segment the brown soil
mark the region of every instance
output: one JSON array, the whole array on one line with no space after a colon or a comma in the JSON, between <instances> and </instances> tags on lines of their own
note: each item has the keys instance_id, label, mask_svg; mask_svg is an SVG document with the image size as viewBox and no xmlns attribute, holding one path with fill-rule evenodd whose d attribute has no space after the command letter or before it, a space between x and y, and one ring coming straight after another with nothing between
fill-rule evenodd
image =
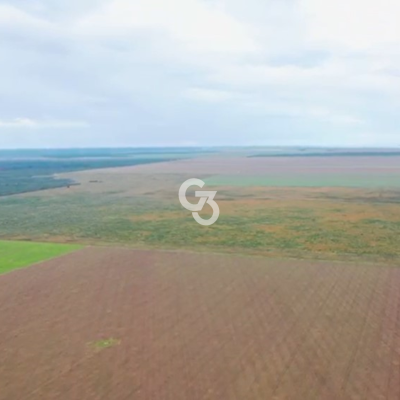
<instances>
[{"instance_id":1,"label":"brown soil","mask_svg":"<svg viewBox=\"0 0 400 400\"><path fill-rule=\"evenodd\" d=\"M319 174L323 172L335 171L345 173L350 171L375 172L379 171L386 172L399 172L400 168L400 157L290 157L258 157L254 158L244 157L230 157L216 156L214 157L203 157L187 160L182 160L171 162L152 164L143 164L138 166L110 169L105 171L119 173L153 173L161 171L166 174L197 173L223 174L236 175L257 175L257 173L264 173L273 171L286 172L316 172Z\"/></svg>"},{"instance_id":2,"label":"brown soil","mask_svg":"<svg viewBox=\"0 0 400 400\"><path fill-rule=\"evenodd\" d=\"M368 265L274 260L262 258L121 249L91 248L0 277L0 399L52 400L57 399L169 400L332 399L398 399L400 395L400 269ZM101 340L110 346L93 345Z\"/></svg>"}]
</instances>

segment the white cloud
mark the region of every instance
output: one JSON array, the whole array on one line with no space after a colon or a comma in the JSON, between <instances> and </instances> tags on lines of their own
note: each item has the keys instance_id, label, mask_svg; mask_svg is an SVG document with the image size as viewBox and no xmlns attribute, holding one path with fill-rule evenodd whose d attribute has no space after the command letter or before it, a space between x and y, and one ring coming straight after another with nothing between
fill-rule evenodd
<instances>
[{"instance_id":1,"label":"white cloud","mask_svg":"<svg viewBox=\"0 0 400 400\"><path fill-rule=\"evenodd\" d=\"M216 103L222 102L238 97L232 92L226 91L213 89L201 88L191 88L184 91L183 96L189 99L207 102Z\"/></svg>"},{"instance_id":2,"label":"white cloud","mask_svg":"<svg viewBox=\"0 0 400 400\"><path fill-rule=\"evenodd\" d=\"M357 117L350 115L341 113L334 110L326 109L322 107L314 106L316 107L308 107L300 108L294 112L293 116L299 116L307 118L314 118L331 123L335 124L354 125L360 125L365 124L363 120Z\"/></svg>"},{"instance_id":3,"label":"white cloud","mask_svg":"<svg viewBox=\"0 0 400 400\"><path fill-rule=\"evenodd\" d=\"M10 24L14 24L18 23L24 25L40 25L41 21L22 11L15 7L8 4L0 4L0 25Z\"/></svg>"},{"instance_id":4,"label":"white cloud","mask_svg":"<svg viewBox=\"0 0 400 400\"><path fill-rule=\"evenodd\" d=\"M310 101L304 100L302 104L289 99L285 101L280 100L272 102L273 101L251 101L244 104L256 114L264 114L272 116L286 117L306 120L309 119L341 125L362 125L365 123L363 119L331 108L327 108L323 106L314 104Z\"/></svg>"},{"instance_id":5,"label":"white cloud","mask_svg":"<svg viewBox=\"0 0 400 400\"><path fill-rule=\"evenodd\" d=\"M338 57L332 55L325 61L315 66L307 67L296 65L288 65L274 66L266 63L259 65L247 63L225 65L221 67L217 66L208 74L208 80L212 83L226 84L232 87L244 87L253 88L263 86L271 88L283 87L295 91L301 88L340 90L347 93L354 89L376 90L385 93L400 94L400 69L395 68L392 61L384 58L359 55Z\"/></svg>"},{"instance_id":6,"label":"white cloud","mask_svg":"<svg viewBox=\"0 0 400 400\"><path fill-rule=\"evenodd\" d=\"M51 128L55 129L74 128L86 128L90 126L88 123L82 121L64 120L39 120L27 118L17 118L10 120L0 120L0 128L7 128L30 129L36 129Z\"/></svg>"},{"instance_id":7,"label":"white cloud","mask_svg":"<svg viewBox=\"0 0 400 400\"><path fill-rule=\"evenodd\" d=\"M29 115L32 119L0 120L1 131L18 128L29 132L26 137L44 137L56 141L50 129L41 133L40 128L87 127L83 134L75 129L75 136L64 140L94 143L139 144L143 139L156 142L232 143L231 133L235 131L238 145L242 137L261 140L268 130L271 140L281 141L285 131L285 143L308 140L313 143L324 133L324 143L343 140L343 144L363 141L374 136L377 144L385 131L385 141L396 141L400 92L400 26L397 22L400 4L393 0L337 0L333 2L317 0L74 0L0 0L0 109L3 116ZM47 115L56 115L58 120L42 119Z\"/></svg>"},{"instance_id":8,"label":"white cloud","mask_svg":"<svg viewBox=\"0 0 400 400\"><path fill-rule=\"evenodd\" d=\"M48 29L52 28L52 24L45 20L34 16L27 12L9 4L0 4L0 27L7 27L18 28L20 27L36 29L37 30Z\"/></svg>"},{"instance_id":9,"label":"white cloud","mask_svg":"<svg viewBox=\"0 0 400 400\"><path fill-rule=\"evenodd\" d=\"M373 48L378 45L387 44L394 44L398 45L400 38L400 26L399 22L400 8L400 2L396 0L338 0L326 2L319 0L300 0L301 9L304 13L307 32L310 41L323 45L339 49L352 50L362 50Z\"/></svg>"},{"instance_id":10,"label":"white cloud","mask_svg":"<svg viewBox=\"0 0 400 400\"><path fill-rule=\"evenodd\" d=\"M248 28L224 11L222 7L215 3L198 0L113 0L96 12L81 19L76 26L78 32L96 34L101 36L106 35L126 35L137 29L158 32L162 35L167 35L178 42L185 45L191 50L216 52L239 53L255 51L257 47Z\"/></svg>"},{"instance_id":11,"label":"white cloud","mask_svg":"<svg viewBox=\"0 0 400 400\"><path fill-rule=\"evenodd\" d=\"M261 115L280 116L293 118L314 119L335 124L350 125L359 125L364 124L364 120L360 118L341 111L319 105L313 104L312 100L304 99L300 102L295 99L276 100L272 101L262 95L261 98L255 99L251 92L245 93L204 88L191 88L183 92L184 97L192 100L210 103L221 103L229 101L235 101L230 105L236 108L244 108Z\"/></svg>"}]
</instances>

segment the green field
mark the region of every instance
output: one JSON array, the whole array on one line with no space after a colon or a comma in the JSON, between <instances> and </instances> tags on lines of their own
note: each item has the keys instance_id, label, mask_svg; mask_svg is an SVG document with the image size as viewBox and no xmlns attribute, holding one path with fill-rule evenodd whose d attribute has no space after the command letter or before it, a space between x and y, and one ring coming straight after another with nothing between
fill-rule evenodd
<instances>
[{"instance_id":1,"label":"green field","mask_svg":"<svg viewBox=\"0 0 400 400\"><path fill-rule=\"evenodd\" d=\"M9 241L0 241L0 274L6 273L15 269L26 267L32 264L46 260L63 255L81 248L81 246L77 245L58 244L46 243L23 242Z\"/></svg>"},{"instance_id":2,"label":"green field","mask_svg":"<svg viewBox=\"0 0 400 400\"><path fill-rule=\"evenodd\" d=\"M379 195L374 192L351 189L344 198L343 192L331 191L327 192L295 189L296 199L285 189L279 189L275 199L268 197L268 193L249 196L241 187L231 199L228 192L220 191L217 199L221 212L218 222L210 227L200 227L194 220L190 212L184 209L172 199L163 200L155 195L125 197L118 194L78 194L36 197L13 197L0 199L0 238L33 240L37 242L71 242L89 244L119 244L142 247L201 249L219 251L272 254L281 256L300 257L342 258L362 256L383 259L400 258L398 239L400 235L399 194L390 192ZM12 254L20 254L16 248Z\"/></svg>"},{"instance_id":3,"label":"green field","mask_svg":"<svg viewBox=\"0 0 400 400\"><path fill-rule=\"evenodd\" d=\"M368 175L362 174L358 175L354 174L326 174L308 174L284 175L276 174L272 175L248 176L218 175L210 177L204 180L207 185L212 186L224 186L249 187L253 186L284 187L337 187L360 188L400 188L400 175L396 174L373 174Z\"/></svg>"}]
</instances>

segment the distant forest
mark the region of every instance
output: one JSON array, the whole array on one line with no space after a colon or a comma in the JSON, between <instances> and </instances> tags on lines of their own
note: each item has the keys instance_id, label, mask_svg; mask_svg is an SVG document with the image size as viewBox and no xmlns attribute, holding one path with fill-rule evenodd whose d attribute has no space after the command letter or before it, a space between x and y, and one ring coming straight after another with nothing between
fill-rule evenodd
<instances>
[{"instance_id":1,"label":"distant forest","mask_svg":"<svg viewBox=\"0 0 400 400\"><path fill-rule=\"evenodd\" d=\"M4 196L48 189L64 187L76 184L72 180L55 178L54 174L93 169L130 166L160 162L192 157L198 153L204 153L204 151L193 149L158 149L84 149L52 150L0 150L0 196Z\"/></svg>"}]
</instances>

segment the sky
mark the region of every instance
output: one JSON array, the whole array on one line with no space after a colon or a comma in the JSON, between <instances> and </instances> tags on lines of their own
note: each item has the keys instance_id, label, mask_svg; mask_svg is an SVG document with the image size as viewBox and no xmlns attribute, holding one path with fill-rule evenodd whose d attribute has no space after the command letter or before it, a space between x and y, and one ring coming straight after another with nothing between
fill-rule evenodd
<instances>
[{"instance_id":1,"label":"sky","mask_svg":"<svg viewBox=\"0 0 400 400\"><path fill-rule=\"evenodd\" d=\"M0 0L0 148L143 146L240 146L271 145L388 147L400 145L400 1L394 0L108 0Z\"/></svg>"}]
</instances>

